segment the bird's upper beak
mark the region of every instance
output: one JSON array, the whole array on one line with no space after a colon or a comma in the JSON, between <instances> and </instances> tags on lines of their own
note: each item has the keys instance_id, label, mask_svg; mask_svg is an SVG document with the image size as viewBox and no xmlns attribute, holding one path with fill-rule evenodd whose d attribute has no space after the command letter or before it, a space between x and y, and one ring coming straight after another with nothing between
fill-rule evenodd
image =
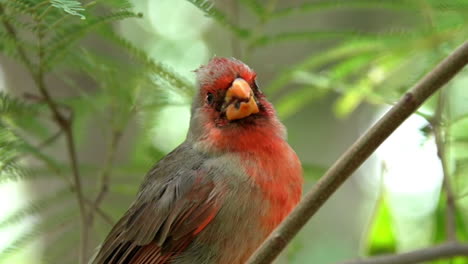
<instances>
[{"instance_id":1,"label":"bird's upper beak","mask_svg":"<svg viewBox=\"0 0 468 264\"><path fill-rule=\"evenodd\" d=\"M236 78L233 83L231 87L227 90L225 97L225 110L226 116L228 120L235 120L244 118L259 112L259 109L254 97L253 92L249 84L245 80L241 78Z\"/></svg>"}]
</instances>

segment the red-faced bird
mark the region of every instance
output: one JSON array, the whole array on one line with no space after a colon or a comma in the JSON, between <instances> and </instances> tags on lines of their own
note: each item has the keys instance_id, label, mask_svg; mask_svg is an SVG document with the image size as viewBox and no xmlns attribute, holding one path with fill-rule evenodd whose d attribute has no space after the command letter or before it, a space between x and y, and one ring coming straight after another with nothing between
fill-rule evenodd
<instances>
[{"instance_id":1,"label":"red-faced bird","mask_svg":"<svg viewBox=\"0 0 468 264\"><path fill-rule=\"evenodd\" d=\"M155 165L148 173L135 200L125 214L112 229L97 253L93 264L161 264L165 263L180 264L243 264L273 230L291 211L300 200L302 189L302 169L299 159L285 140L286 132L276 115L273 107L257 85L255 72L237 59L216 57L196 71L199 88L194 97L191 113L190 127L185 141Z\"/></svg>"}]
</instances>

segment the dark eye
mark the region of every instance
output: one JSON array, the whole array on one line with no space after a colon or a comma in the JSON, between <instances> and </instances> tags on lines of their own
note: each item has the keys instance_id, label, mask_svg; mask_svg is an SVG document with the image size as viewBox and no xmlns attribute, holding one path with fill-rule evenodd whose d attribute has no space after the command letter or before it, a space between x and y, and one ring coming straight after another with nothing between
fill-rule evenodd
<instances>
[{"instance_id":1,"label":"dark eye","mask_svg":"<svg viewBox=\"0 0 468 264\"><path fill-rule=\"evenodd\" d=\"M212 93L208 93L206 97L206 99L207 103L211 105L213 103L214 99L214 97Z\"/></svg>"}]
</instances>

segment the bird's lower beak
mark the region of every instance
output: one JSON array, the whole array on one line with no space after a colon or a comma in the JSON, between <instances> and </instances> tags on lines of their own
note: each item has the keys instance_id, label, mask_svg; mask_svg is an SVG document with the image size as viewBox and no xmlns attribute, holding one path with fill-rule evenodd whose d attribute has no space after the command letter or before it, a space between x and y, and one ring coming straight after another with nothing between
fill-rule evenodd
<instances>
[{"instance_id":1,"label":"bird's lower beak","mask_svg":"<svg viewBox=\"0 0 468 264\"><path fill-rule=\"evenodd\" d=\"M226 116L228 120L235 120L244 118L259 112L259 109L254 97L252 90L249 84L245 80L241 78L237 78L233 82L231 87L227 90L225 98L225 103L226 107L225 110Z\"/></svg>"}]
</instances>

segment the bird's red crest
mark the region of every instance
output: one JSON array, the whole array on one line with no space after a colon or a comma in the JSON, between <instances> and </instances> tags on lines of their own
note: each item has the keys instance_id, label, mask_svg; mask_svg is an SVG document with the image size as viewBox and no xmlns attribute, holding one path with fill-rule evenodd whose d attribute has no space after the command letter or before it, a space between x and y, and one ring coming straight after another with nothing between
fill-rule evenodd
<instances>
[{"instance_id":1,"label":"bird's red crest","mask_svg":"<svg viewBox=\"0 0 468 264\"><path fill-rule=\"evenodd\" d=\"M197 75L197 79L199 83L202 90L207 91L213 91L221 89L226 89L230 86L234 79L240 77L247 81L247 82L252 83L256 77L256 73L246 65L237 59L231 58L215 57L209 61L208 64L202 66L196 70Z\"/></svg>"}]
</instances>

